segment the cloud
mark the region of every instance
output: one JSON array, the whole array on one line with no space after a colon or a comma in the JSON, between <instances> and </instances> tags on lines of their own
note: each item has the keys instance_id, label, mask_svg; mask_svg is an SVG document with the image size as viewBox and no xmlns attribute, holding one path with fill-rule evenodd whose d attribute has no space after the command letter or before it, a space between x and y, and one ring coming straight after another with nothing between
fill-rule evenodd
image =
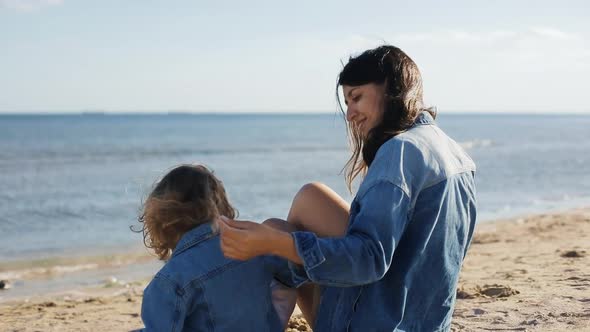
<instances>
[{"instance_id":1,"label":"cloud","mask_svg":"<svg viewBox=\"0 0 590 332\"><path fill-rule=\"evenodd\" d=\"M405 42L410 43L425 42L437 44L456 44L475 45L505 43L533 40L542 40L547 42L564 41L581 41L583 38L579 35L567 32L551 27L530 27L519 30L498 30L479 32L472 32L460 30L446 30L428 33L406 33L398 34L393 36L395 41Z\"/></svg>"},{"instance_id":2,"label":"cloud","mask_svg":"<svg viewBox=\"0 0 590 332\"><path fill-rule=\"evenodd\" d=\"M588 43L590 36L584 34L568 32L554 27L538 26L519 29L482 31L452 30L435 31L430 33L403 33L392 35L388 42L414 52L423 53L433 52L444 58L448 58L452 61L462 58L479 60L481 63L510 65L521 71L537 71L541 68L550 69L556 69L561 68L569 70L573 68L584 69L590 68L590 48Z\"/></svg>"},{"instance_id":3,"label":"cloud","mask_svg":"<svg viewBox=\"0 0 590 332\"><path fill-rule=\"evenodd\" d=\"M580 39L580 36L570 33L564 32L558 29L546 27L533 27L529 29L529 31L541 37L544 37L549 39L562 40L576 40Z\"/></svg>"},{"instance_id":4,"label":"cloud","mask_svg":"<svg viewBox=\"0 0 590 332\"><path fill-rule=\"evenodd\" d=\"M28 12L40 9L45 7L61 5L63 4L64 0L0 0L0 8L6 8L15 10L23 12Z\"/></svg>"}]
</instances>

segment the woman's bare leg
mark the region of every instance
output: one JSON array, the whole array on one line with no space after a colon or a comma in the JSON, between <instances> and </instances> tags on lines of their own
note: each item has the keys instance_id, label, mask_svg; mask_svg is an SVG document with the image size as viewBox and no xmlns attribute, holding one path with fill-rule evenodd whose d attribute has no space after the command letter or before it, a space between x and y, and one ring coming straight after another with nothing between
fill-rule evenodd
<instances>
[{"instance_id":1,"label":"woman's bare leg","mask_svg":"<svg viewBox=\"0 0 590 332\"><path fill-rule=\"evenodd\" d=\"M299 230L314 232L318 237L341 237L345 235L348 225L350 205L341 197L335 192L327 186L321 183L314 182L304 185L295 196L288 216L287 221ZM320 298L320 289L318 285L314 284L306 284L298 289L297 294L297 303L308 323L313 326L319 306Z\"/></svg>"},{"instance_id":2,"label":"woman's bare leg","mask_svg":"<svg viewBox=\"0 0 590 332\"><path fill-rule=\"evenodd\" d=\"M273 279L270 286L271 288L271 299L276 312L283 324L283 329L287 329L289 320L293 313L297 299L297 289L288 287ZM287 221L275 218L264 220L263 224L264 224L278 230L291 233L297 230L294 225L287 222Z\"/></svg>"}]
</instances>

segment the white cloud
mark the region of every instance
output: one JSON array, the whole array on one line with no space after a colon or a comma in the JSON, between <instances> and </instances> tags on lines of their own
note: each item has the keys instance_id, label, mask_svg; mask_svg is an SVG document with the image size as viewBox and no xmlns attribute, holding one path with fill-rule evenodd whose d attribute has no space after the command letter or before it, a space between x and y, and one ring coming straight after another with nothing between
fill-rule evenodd
<instances>
[{"instance_id":1,"label":"white cloud","mask_svg":"<svg viewBox=\"0 0 590 332\"><path fill-rule=\"evenodd\" d=\"M541 37L544 37L549 39L564 40L579 40L580 36L571 33L567 33L557 29L548 27L531 27L529 31Z\"/></svg>"},{"instance_id":2,"label":"white cloud","mask_svg":"<svg viewBox=\"0 0 590 332\"><path fill-rule=\"evenodd\" d=\"M28 12L40 9L41 8L51 6L62 5L65 0L0 0L0 8L4 8L13 9L19 11Z\"/></svg>"},{"instance_id":3,"label":"white cloud","mask_svg":"<svg viewBox=\"0 0 590 332\"><path fill-rule=\"evenodd\" d=\"M590 68L590 47L588 42L589 36L567 32L553 27L530 27L517 30L498 30L479 32L473 32L458 30L448 30L417 34L405 33L392 36L391 42L405 49L417 50L417 52L424 53L431 51L445 56L445 53L455 59L462 58L468 58L510 64L520 70L526 71L530 69L537 70L541 67L546 68Z\"/></svg>"},{"instance_id":4,"label":"white cloud","mask_svg":"<svg viewBox=\"0 0 590 332\"><path fill-rule=\"evenodd\" d=\"M582 36L550 27L531 27L526 29L516 30L497 30L482 32L471 32L459 30L446 30L428 33L408 33L398 34L393 36L395 41L410 43L423 43L425 42L437 44L488 44L512 42L522 40L528 40L532 39L548 41L574 41L579 42L583 40Z\"/></svg>"}]
</instances>

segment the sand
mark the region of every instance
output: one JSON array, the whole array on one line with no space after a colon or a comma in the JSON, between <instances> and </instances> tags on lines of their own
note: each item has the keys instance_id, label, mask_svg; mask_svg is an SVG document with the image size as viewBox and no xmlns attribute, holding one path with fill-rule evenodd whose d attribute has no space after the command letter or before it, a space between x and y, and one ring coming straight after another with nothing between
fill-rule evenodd
<instances>
[{"instance_id":1,"label":"sand","mask_svg":"<svg viewBox=\"0 0 590 332\"><path fill-rule=\"evenodd\" d=\"M565 212L539 215L479 224L462 271L452 329L458 331L590 331L590 209L578 209ZM31 300L0 304L0 331L129 331L142 327L140 316L141 296L145 281L128 284L117 284L106 287L71 291L57 295L35 297ZM295 314L290 323L288 331L310 331L301 317Z\"/></svg>"},{"instance_id":2,"label":"sand","mask_svg":"<svg viewBox=\"0 0 590 332\"><path fill-rule=\"evenodd\" d=\"M458 331L590 331L590 209L578 209L558 214L548 214L478 225L477 231L462 270L452 329Z\"/></svg>"}]
</instances>

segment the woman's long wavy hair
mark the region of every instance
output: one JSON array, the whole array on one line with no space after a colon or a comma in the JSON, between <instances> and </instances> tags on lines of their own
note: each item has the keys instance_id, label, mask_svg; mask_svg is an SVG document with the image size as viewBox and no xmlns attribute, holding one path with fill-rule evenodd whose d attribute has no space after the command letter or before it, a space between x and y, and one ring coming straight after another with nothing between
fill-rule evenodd
<instances>
[{"instance_id":1,"label":"woman's long wavy hair","mask_svg":"<svg viewBox=\"0 0 590 332\"><path fill-rule=\"evenodd\" d=\"M336 97L341 112L345 115L338 91L340 86L358 86L371 83L385 85L384 106L382 121L364 137L353 123L347 123L347 132L352 152L352 155L344 167L346 181L348 189L352 192L352 183L359 174L364 175L376 156L378 150L386 141L410 128L422 111L427 111L436 118L436 111L432 108L424 108L423 99L423 86L420 72L414 61L399 48L387 44L374 49L370 49L355 57L351 57L338 76L336 91Z\"/></svg>"},{"instance_id":2,"label":"woman's long wavy hair","mask_svg":"<svg viewBox=\"0 0 590 332\"><path fill-rule=\"evenodd\" d=\"M142 232L145 246L153 250L160 260L167 260L171 255L178 242L184 233L200 225L211 221L221 215L234 219L237 215L237 211L232 207L227 198L226 192L221 181L215 177L211 171L202 165L181 165L168 172L155 186L144 203L138 221L143 224L141 229L135 231Z\"/></svg>"}]
</instances>

